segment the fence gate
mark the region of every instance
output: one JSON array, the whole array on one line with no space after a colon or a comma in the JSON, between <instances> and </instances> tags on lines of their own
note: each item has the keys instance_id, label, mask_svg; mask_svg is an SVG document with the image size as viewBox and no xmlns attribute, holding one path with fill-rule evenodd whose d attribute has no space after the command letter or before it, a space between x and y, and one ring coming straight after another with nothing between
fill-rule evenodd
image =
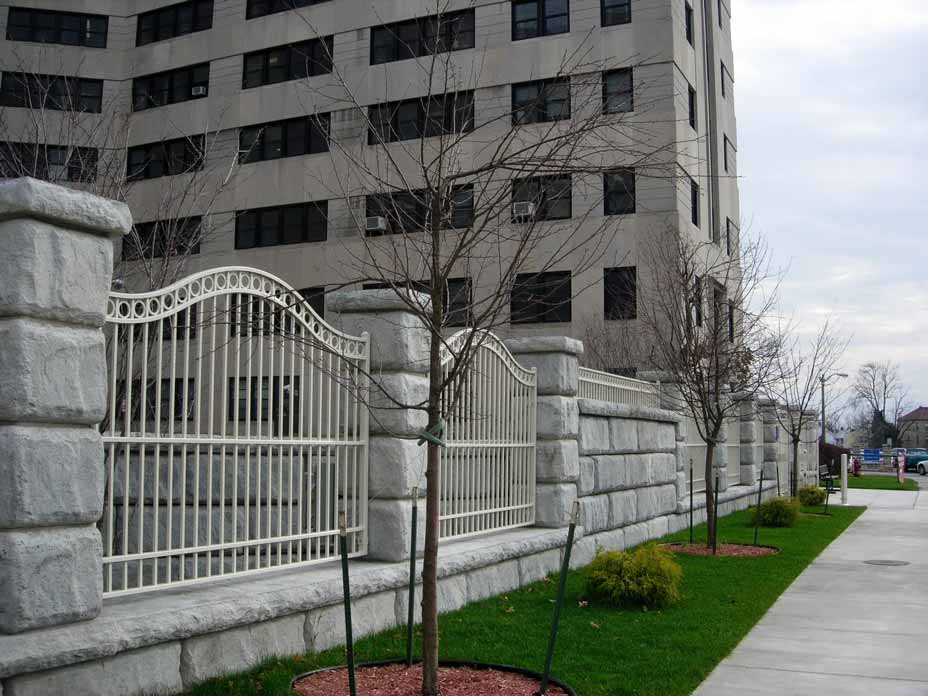
<instances>
[{"instance_id":1,"label":"fence gate","mask_svg":"<svg viewBox=\"0 0 928 696\"><path fill-rule=\"evenodd\" d=\"M518 364L501 341L492 333L483 331L473 336L474 349L468 364L445 390L443 411L446 415L445 442L441 464L440 539L458 538L534 524L535 518L536 373L534 369L527 369ZM450 337L443 361L443 373L447 378L453 367L453 352L472 334L466 329Z\"/></svg>"},{"instance_id":2,"label":"fence gate","mask_svg":"<svg viewBox=\"0 0 928 696\"><path fill-rule=\"evenodd\" d=\"M161 290L142 294L111 293L107 309L108 412L104 421L106 484L102 530L104 549L104 593L114 595L322 561L336 556L339 512L346 513L350 554L358 557L366 552L368 419L363 397L369 358L368 338L345 335L322 321L292 288L263 271L234 267L200 272Z\"/></svg>"}]
</instances>

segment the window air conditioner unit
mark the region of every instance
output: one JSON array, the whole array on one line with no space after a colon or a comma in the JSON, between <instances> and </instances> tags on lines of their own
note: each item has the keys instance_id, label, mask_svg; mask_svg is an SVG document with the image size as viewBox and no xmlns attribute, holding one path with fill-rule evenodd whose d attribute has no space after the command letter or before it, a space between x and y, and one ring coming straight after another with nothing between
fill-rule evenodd
<instances>
[{"instance_id":1,"label":"window air conditioner unit","mask_svg":"<svg viewBox=\"0 0 928 696\"><path fill-rule=\"evenodd\" d=\"M534 217L536 210L535 202L521 201L523 202L514 202L512 206L512 214L514 219L530 219Z\"/></svg>"},{"instance_id":2,"label":"window air conditioner unit","mask_svg":"<svg viewBox=\"0 0 928 696\"><path fill-rule=\"evenodd\" d=\"M191 96L197 97L202 96L207 96L207 88L204 86L194 86L191 90Z\"/></svg>"},{"instance_id":3,"label":"window air conditioner unit","mask_svg":"<svg viewBox=\"0 0 928 696\"><path fill-rule=\"evenodd\" d=\"M387 218L380 216L372 216L366 218L366 232L385 232L387 229Z\"/></svg>"}]
</instances>

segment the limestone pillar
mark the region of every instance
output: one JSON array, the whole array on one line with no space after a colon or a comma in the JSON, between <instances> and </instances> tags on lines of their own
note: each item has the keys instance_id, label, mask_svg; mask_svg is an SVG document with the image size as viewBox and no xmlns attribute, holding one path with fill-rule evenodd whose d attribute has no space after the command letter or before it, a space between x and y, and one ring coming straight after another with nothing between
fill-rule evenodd
<instances>
[{"instance_id":1,"label":"limestone pillar","mask_svg":"<svg viewBox=\"0 0 928 696\"><path fill-rule=\"evenodd\" d=\"M112 274L114 240L131 230L131 215L124 204L27 178L0 182L0 633L12 633L93 618L100 612L102 599L102 543L96 524L102 515L104 484L104 454L98 424L104 417L107 373L103 327Z\"/></svg>"},{"instance_id":2,"label":"limestone pillar","mask_svg":"<svg viewBox=\"0 0 928 696\"><path fill-rule=\"evenodd\" d=\"M740 459L741 473L740 484L745 485L753 485L759 480L760 470L763 465L763 423L757 399L753 398L748 398L740 400Z\"/></svg>"}]
</instances>

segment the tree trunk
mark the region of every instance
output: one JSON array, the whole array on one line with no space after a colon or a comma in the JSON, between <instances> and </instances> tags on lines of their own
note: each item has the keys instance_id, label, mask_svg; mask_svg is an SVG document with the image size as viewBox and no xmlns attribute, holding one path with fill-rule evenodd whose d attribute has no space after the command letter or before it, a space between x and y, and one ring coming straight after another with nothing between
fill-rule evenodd
<instances>
[{"instance_id":1,"label":"tree trunk","mask_svg":"<svg viewBox=\"0 0 928 696\"><path fill-rule=\"evenodd\" d=\"M422 696L438 696L439 691L438 676L438 658L439 648L437 590L437 560L439 531L440 447L430 441L427 445L425 539L422 579L422 668ZM434 407L430 406L430 425L438 422L438 399L433 402L430 394L430 403L436 403ZM432 377L432 384L439 385L440 377Z\"/></svg>"},{"instance_id":2,"label":"tree trunk","mask_svg":"<svg viewBox=\"0 0 928 696\"><path fill-rule=\"evenodd\" d=\"M798 437L794 437L792 443L793 457L791 470L792 468L791 496L795 498L798 494L800 469L799 460L799 450L800 440Z\"/></svg>"},{"instance_id":3,"label":"tree trunk","mask_svg":"<svg viewBox=\"0 0 928 696\"><path fill-rule=\"evenodd\" d=\"M713 553L716 553L717 541L717 521L715 515L714 469L714 454L716 445L712 442L708 442L706 449L705 472L706 508L707 530L707 545L713 549Z\"/></svg>"}]
</instances>

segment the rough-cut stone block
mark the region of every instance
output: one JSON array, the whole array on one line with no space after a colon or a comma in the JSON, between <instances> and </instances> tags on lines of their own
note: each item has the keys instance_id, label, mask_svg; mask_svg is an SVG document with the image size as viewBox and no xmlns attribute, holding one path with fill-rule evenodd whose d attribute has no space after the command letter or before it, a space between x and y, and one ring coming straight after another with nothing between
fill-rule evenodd
<instances>
[{"instance_id":1,"label":"rough-cut stone block","mask_svg":"<svg viewBox=\"0 0 928 696\"><path fill-rule=\"evenodd\" d=\"M638 447L640 451L645 452L668 451L675 451L676 441L674 426L673 424L639 420L637 421L638 439Z\"/></svg>"},{"instance_id":2,"label":"rough-cut stone block","mask_svg":"<svg viewBox=\"0 0 928 696\"><path fill-rule=\"evenodd\" d=\"M180 668L181 642L171 642L121 653L112 657L84 662L61 668L21 675L6 679L2 693L6 696L43 696L91 694L95 696L134 696L138 694L173 694L184 690L186 685L181 680Z\"/></svg>"},{"instance_id":3,"label":"rough-cut stone block","mask_svg":"<svg viewBox=\"0 0 928 696\"><path fill-rule=\"evenodd\" d=\"M758 431L757 422L753 420L742 421L740 427L740 442L743 444L756 442L758 439Z\"/></svg>"},{"instance_id":4,"label":"rough-cut stone block","mask_svg":"<svg viewBox=\"0 0 928 696\"><path fill-rule=\"evenodd\" d=\"M636 421L622 418L609 418L609 422L611 449L612 452L633 452L638 450L638 430Z\"/></svg>"},{"instance_id":5,"label":"rough-cut stone block","mask_svg":"<svg viewBox=\"0 0 928 696\"><path fill-rule=\"evenodd\" d=\"M626 487L631 488L635 488L648 485L650 474L649 459L649 455L641 454L634 454L624 456L626 467Z\"/></svg>"},{"instance_id":6,"label":"rough-cut stone block","mask_svg":"<svg viewBox=\"0 0 928 696\"><path fill-rule=\"evenodd\" d=\"M95 523L102 515L104 482L103 467L103 449L100 435L95 429L16 426L0 426L0 507L0 528L43 526Z\"/></svg>"},{"instance_id":7,"label":"rough-cut stone block","mask_svg":"<svg viewBox=\"0 0 928 696\"><path fill-rule=\"evenodd\" d=\"M611 493L609 496L611 516L611 528L623 527L636 521L637 517L637 498L636 491L632 490Z\"/></svg>"},{"instance_id":8,"label":"rough-cut stone block","mask_svg":"<svg viewBox=\"0 0 928 696\"><path fill-rule=\"evenodd\" d=\"M596 544L594 538L585 536L575 542L572 548L569 565L571 569L583 568L591 563L596 553Z\"/></svg>"},{"instance_id":9,"label":"rough-cut stone block","mask_svg":"<svg viewBox=\"0 0 928 696\"><path fill-rule=\"evenodd\" d=\"M549 395L576 396L578 389L578 360L576 355L563 353L521 353L514 356L521 365L526 368L537 368L537 394L542 395Z\"/></svg>"},{"instance_id":10,"label":"rough-cut stone block","mask_svg":"<svg viewBox=\"0 0 928 696\"><path fill-rule=\"evenodd\" d=\"M438 603L438 609L439 613L446 613L458 610L467 604L467 579L464 574L439 579L437 587Z\"/></svg>"},{"instance_id":11,"label":"rough-cut stone block","mask_svg":"<svg viewBox=\"0 0 928 696\"><path fill-rule=\"evenodd\" d=\"M595 495L586 497L580 499L580 517L581 523L586 533L593 533L610 528L610 508L609 497L606 495Z\"/></svg>"},{"instance_id":12,"label":"rough-cut stone block","mask_svg":"<svg viewBox=\"0 0 928 696\"><path fill-rule=\"evenodd\" d=\"M627 487L628 462L626 455L603 455L593 457L595 478L595 491L602 493Z\"/></svg>"},{"instance_id":13,"label":"rough-cut stone block","mask_svg":"<svg viewBox=\"0 0 928 696\"><path fill-rule=\"evenodd\" d=\"M657 539L664 536L669 533L668 516L661 516L648 521L648 534L650 539Z\"/></svg>"},{"instance_id":14,"label":"rough-cut stone block","mask_svg":"<svg viewBox=\"0 0 928 696\"><path fill-rule=\"evenodd\" d=\"M93 618L99 614L102 601L102 545L99 533L94 526L58 527L0 531L0 601L0 633L16 633L41 627Z\"/></svg>"},{"instance_id":15,"label":"rough-cut stone block","mask_svg":"<svg viewBox=\"0 0 928 696\"><path fill-rule=\"evenodd\" d=\"M538 396L537 403L536 421L538 439L545 440L575 439L578 433L579 425L579 412L576 399L562 396Z\"/></svg>"},{"instance_id":16,"label":"rough-cut stone block","mask_svg":"<svg viewBox=\"0 0 928 696\"><path fill-rule=\"evenodd\" d=\"M380 632L396 625L397 615L396 609L397 603L396 591L392 590L352 599L352 628L353 638L358 638ZM317 653L336 646L344 645L346 640L343 604L340 603L308 612L305 617L305 632L301 637L305 642L306 650ZM417 601L421 601L421 593L417 593Z\"/></svg>"},{"instance_id":17,"label":"rough-cut stone block","mask_svg":"<svg viewBox=\"0 0 928 696\"><path fill-rule=\"evenodd\" d=\"M686 419L680 419L675 425L675 437L678 443L685 443L687 439L688 435L688 425Z\"/></svg>"},{"instance_id":18,"label":"rough-cut stone block","mask_svg":"<svg viewBox=\"0 0 928 696\"><path fill-rule=\"evenodd\" d=\"M184 685L188 687L216 676L243 671L269 657L302 654L306 649L304 638L305 615L298 614L228 630L196 636L183 641L180 664L180 670Z\"/></svg>"},{"instance_id":19,"label":"rough-cut stone block","mask_svg":"<svg viewBox=\"0 0 928 696\"><path fill-rule=\"evenodd\" d=\"M370 420L370 433L375 434L383 433L410 436L415 436L427 427L427 414L422 410L402 407L425 403L428 397L428 380L425 376L406 373L385 373L372 377Z\"/></svg>"},{"instance_id":20,"label":"rough-cut stone block","mask_svg":"<svg viewBox=\"0 0 928 696\"><path fill-rule=\"evenodd\" d=\"M666 454L661 453L649 455L649 483L652 485L657 485L674 482L676 475L676 458L675 454Z\"/></svg>"},{"instance_id":21,"label":"rough-cut stone block","mask_svg":"<svg viewBox=\"0 0 928 696\"><path fill-rule=\"evenodd\" d=\"M522 557L518 559L520 582L523 586L539 580L559 570L561 563L561 549L551 549L543 552Z\"/></svg>"},{"instance_id":22,"label":"rough-cut stone block","mask_svg":"<svg viewBox=\"0 0 928 696\"><path fill-rule=\"evenodd\" d=\"M657 487L648 487L644 488L640 488L635 491L637 497L636 504L636 521L643 522L651 519L655 517L659 514L659 507Z\"/></svg>"},{"instance_id":23,"label":"rough-cut stone block","mask_svg":"<svg viewBox=\"0 0 928 696\"><path fill-rule=\"evenodd\" d=\"M609 426L609 419L597 417L584 416L580 418L579 431L579 444L580 452L585 455L601 454L610 452L612 447L610 439Z\"/></svg>"},{"instance_id":24,"label":"rough-cut stone block","mask_svg":"<svg viewBox=\"0 0 928 696\"><path fill-rule=\"evenodd\" d=\"M578 356L583 354L584 350L582 341L564 336L530 336L518 338L506 339L505 344L512 354L520 358L525 355L539 353L543 354L552 353L560 353Z\"/></svg>"},{"instance_id":25,"label":"rough-cut stone block","mask_svg":"<svg viewBox=\"0 0 928 696\"><path fill-rule=\"evenodd\" d=\"M585 496L593 493L596 487L596 465L595 458L589 457L580 457L579 462L578 495Z\"/></svg>"},{"instance_id":26,"label":"rough-cut stone block","mask_svg":"<svg viewBox=\"0 0 928 696\"><path fill-rule=\"evenodd\" d=\"M688 527L688 517L685 515L677 514L667 515L668 525L668 533L674 533Z\"/></svg>"},{"instance_id":27,"label":"rough-cut stone block","mask_svg":"<svg viewBox=\"0 0 928 696\"><path fill-rule=\"evenodd\" d=\"M412 504L410 500L394 499L372 499L368 505L368 525L369 533L368 558L376 560L395 561L408 560L411 537L411 516ZM421 553L424 546L424 524L417 524L417 555ZM420 514L425 510L421 507Z\"/></svg>"},{"instance_id":28,"label":"rough-cut stone block","mask_svg":"<svg viewBox=\"0 0 928 696\"><path fill-rule=\"evenodd\" d=\"M577 440L570 440L548 440L538 442L536 448L536 480L546 482L561 482L576 481L580 474Z\"/></svg>"},{"instance_id":29,"label":"rough-cut stone block","mask_svg":"<svg viewBox=\"0 0 928 696\"><path fill-rule=\"evenodd\" d=\"M518 560L514 559L468 572L466 576L467 582L468 601L472 602L502 594L514 590L520 585Z\"/></svg>"},{"instance_id":30,"label":"rough-cut stone block","mask_svg":"<svg viewBox=\"0 0 928 696\"><path fill-rule=\"evenodd\" d=\"M689 449L686 443L678 442L676 448L675 455L677 471L689 471L689 461L690 457L689 453Z\"/></svg>"},{"instance_id":31,"label":"rough-cut stone block","mask_svg":"<svg viewBox=\"0 0 928 696\"><path fill-rule=\"evenodd\" d=\"M577 497L577 485L572 483L552 484L538 483L536 487L536 526L554 528L564 527L568 526L573 502Z\"/></svg>"},{"instance_id":32,"label":"rough-cut stone block","mask_svg":"<svg viewBox=\"0 0 928 696\"><path fill-rule=\"evenodd\" d=\"M106 370L103 333L97 329L71 327L29 319L0 319L0 420L86 424L97 424L104 416L106 389Z\"/></svg>"},{"instance_id":33,"label":"rough-cut stone block","mask_svg":"<svg viewBox=\"0 0 928 696\"><path fill-rule=\"evenodd\" d=\"M630 549L643 543L649 540L649 529L646 522L640 522L624 528L626 548Z\"/></svg>"},{"instance_id":34,"label":"rough-cut stone block","mask_svg":"<svg viewBox=\"0 0 928 696\"><path fill-rule=\"evenodd\" d=\"M688 495L689 485L688 472L684 472L677 472L675 481L676 495L678 499L683 498Z\"/></svg>"},{"instance_id":35,"label":"rough-cut stone block","mask_svg":"<svg viewBox=\"0 0 928 696\"><path fill-rule=\"evenodd\" d=\"M591 537L594 540L597 550L624 550L626 547L626 541L624 529L615 529L602 532Z\"/></svg>"},{"instance_id":36,"label":"rough-cut stone block","mask_svg":"<svg viewBox=\"0 0 928 696\"><path fill-rule=\"evenodd\" d=\"M0 300L0 315L43 317L64 322L103 326L113 261L113 242L109 239L77 231L63 229L42 221L19 219L0 222Z\"/></svg>"},{"instance_id":37,"label":"rough-cut stone block","mask_svg":"<svg viewBox=\"0 0 928 696\"><path fill-rule=\"evenodd\" d=\"M740 483L743 485L757 486L758 480L757 466L753 465L742 465L740 469Z\"/></svg>"},{"instance_id":38,"label":"rough-cut stone block","mask_svg":"<svg viewBox=\"0 0 928 696\"><path fill-rule=\"evenodd\" d=\"M426 485L425 471L426 467L426 448L418 446L416 440L372 435L369 442L369 493L371 498L409 498L413 486L418 486L421 496L425 495Z\"/></svg>"}]
</instances>

